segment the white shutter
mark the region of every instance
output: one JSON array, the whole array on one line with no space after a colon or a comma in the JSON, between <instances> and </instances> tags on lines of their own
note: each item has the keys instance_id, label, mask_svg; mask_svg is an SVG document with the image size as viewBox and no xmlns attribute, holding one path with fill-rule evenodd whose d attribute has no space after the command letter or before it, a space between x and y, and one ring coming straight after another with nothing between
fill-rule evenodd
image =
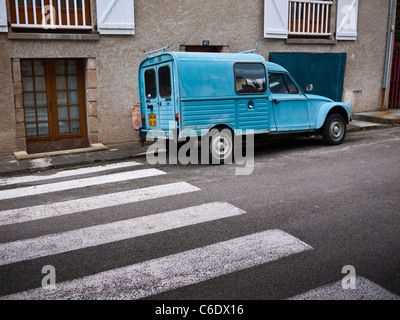
<instances>
[{"instance_id":1,"label":"white shutter","mask_svg":"<svg viewBox=\"0 0 400 320\"><path fill-rule=\"evenodd\" d=\"M337 17L337 21L336 40L356 40L357 38L358 9L358 0L338 0Z\"/></svg>"},{"instance_id":2,"label":"white shutter","mask_svg":"<svg viewBox=\"0 0 400 320\"><path fill-rule=\"evenodd\" d=\"M288 27L289 5L289 0L265 0L264 7L264 38L273 38L288 39Z\"/></svg>"},{"instance_id":3,"label":"white shutter","mask_svg":"<svg viewBox=\"0 0 400 320\"><path fill-rule=\"evenodd\" d=\"M0 0L0 32L8 32L7 15L6 0Z\"/></svg>"},{"instance_id":4,"label":"white shutter","mask_svg":"<svg viewBox=\"0 0 400 320\"><path fill-rule=\"evenodd\" d=\"M100 34L125 35L134 35L135 32L134 27L134 0L97 0L96 4L97 8L97 19L98 29Z\"/></svg>"}]
</instances>

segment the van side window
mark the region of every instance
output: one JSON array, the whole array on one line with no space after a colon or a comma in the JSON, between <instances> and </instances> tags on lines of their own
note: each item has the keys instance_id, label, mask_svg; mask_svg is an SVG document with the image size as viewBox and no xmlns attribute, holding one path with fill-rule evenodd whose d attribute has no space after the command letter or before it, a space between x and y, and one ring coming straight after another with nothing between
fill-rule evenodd
<instances>
[{"instance_id":1,"label":"van side window","mask_svg":"<svg viewBox=\"0 0 400 320\"><path fill-rule=\"evenodd\" d=\"M287 74L281 73L272 73L270 74L269 75L269 86L272 93L279 94L298 94L299 92L298 88L296 86Z\"/></svg>"},{"instance_id":2,"label":"van side window","mask_svg":"<svg viewBox=\"0 0 400 320\"><path fill-rule=\"evenodd\" d=\"M159 82L159 91L160 97L165 98L170 97L171 95L171 83L170 70L169 66L164 66L159 68L158 72Z\"/></svg>"},{"instance_id":3,"label":"van side window","mask_svg":"<svg viewBox=\"0 0 400 320\"><path fill-rule=\"evenodd\" d=\"M146 98L154 98L157 96L156 89L156 77L155 70L153 69L147 69L144 74L145 82L145 86Z\"/></svg>"},{"instance_id":4,"label":"van side window","mask_svg":"<svg viewBox=\"0 0 400 320\"><path fill-rule=\"evenodd\" d=\"M264 65L260 63L236 63L234 67L235 75L235 82L236 92L239 94L261 94L266 92L266 73Z\"/></svg>"}]
</instances>

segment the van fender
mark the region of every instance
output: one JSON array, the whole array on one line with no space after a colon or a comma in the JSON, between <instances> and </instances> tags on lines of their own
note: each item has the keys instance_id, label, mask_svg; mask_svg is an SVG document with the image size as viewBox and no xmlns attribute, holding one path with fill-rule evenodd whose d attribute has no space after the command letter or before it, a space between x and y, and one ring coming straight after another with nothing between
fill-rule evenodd
<instances>
[{"instance_id":1,"label":"van fender","mask_svg":"<svg viewBox=\"0 0 400 320\"><path fill-rule=\"evenodd\" d=\"M336 113L342 115L347 124L349 123L350 119L351 111L351 107L349 104L340 102L328 102L323 104L322 104L318 112L317 117L315 129L321 129L324 124L326 119L328 115L332 113Z\"/></svg>"}]
</instances>

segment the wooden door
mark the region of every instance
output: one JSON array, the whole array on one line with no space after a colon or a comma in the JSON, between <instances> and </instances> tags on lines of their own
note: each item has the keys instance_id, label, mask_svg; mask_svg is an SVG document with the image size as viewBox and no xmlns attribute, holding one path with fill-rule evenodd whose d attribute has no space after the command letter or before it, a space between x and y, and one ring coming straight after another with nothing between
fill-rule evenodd
<instances>
[{"instance_id":1,"label":"wooden door","mask_svg":"<svg viewBox=\"0 0 400 320\"><path fill-rule=\"evenodd\" d=\"M87 147L89 143L87 137L84 73L84 61L79 59L37 59L33 60L22 60L21 65L23 92L23 100L25 115L25 123L27 147L27 153L33 153Z\"/></svg>"}]
</instances>

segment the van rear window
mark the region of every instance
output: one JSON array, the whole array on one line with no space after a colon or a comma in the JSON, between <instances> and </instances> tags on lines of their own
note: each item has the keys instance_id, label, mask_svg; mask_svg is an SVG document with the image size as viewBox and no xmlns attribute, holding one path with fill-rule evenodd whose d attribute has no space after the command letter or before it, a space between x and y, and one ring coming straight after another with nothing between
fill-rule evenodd
<instances>
[{"instance_id":1,"label":"van rear window","mask_svg":"<svg viewBox=\"0 0 400 320\"><path fill-rule=\"evenodd\" d=\"M155 70L153 69L149 69L145 71L144 75L145 81L145 85L146 97L147 99L151 98L155 98L157 96L156 87L156 77Z\"/></svg>"},{"instance_id":2,"label":"van rear window","mask_svg":"<svg viewBox=\"0 0 400 320\"><path fill-rule=\"evenodd\" d=\"M266 71L264 65L260 63L237 63L234 65L235 73L235 80L236 92L239 94L261 94L266 92Z\"/></svg>"}]
</instances>

